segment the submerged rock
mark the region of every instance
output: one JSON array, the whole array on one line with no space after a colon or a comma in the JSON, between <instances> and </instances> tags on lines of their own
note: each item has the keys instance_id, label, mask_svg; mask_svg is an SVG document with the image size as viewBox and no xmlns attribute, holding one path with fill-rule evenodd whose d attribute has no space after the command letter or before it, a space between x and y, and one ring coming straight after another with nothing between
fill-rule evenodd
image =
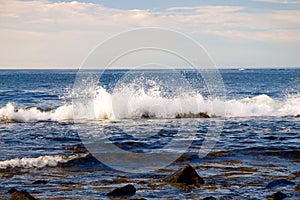
<instances>
[{"instance_id":1,"label":"submerged rock","mask_svg":"<svg viewBox=\"0 0 300 200\"><path fill-rule=\"evenodd\" d=\"M127 185L126 185L123 187L117 188L107 194L107 196L131 196L135 194L136 193L136 189L133 185L129 184Z\"/></svg>"},{"instance_id":2,"label":"submerged rock","mask_svg":"<svg viewBox=\"0 0 300 200\"><path fill-rule=\"evenodd\" d=\"M266 188L269 189L279 186L295 185L295 183L291 181L284 179L279 179L272 181L266 185Z\"/></svg>"},{"instance_id":3,"label":"submerged rock","mask_svg":"<svg viewBox=\"0 0 300 200\"><path fill-rule=\"evenodd\" d=\"M287 195L279 191L275 193L274 194L267 197L268 200L281 200L285 198L286 196L287 198Z\"/></svg>"},{"instance_id":4,"label":"submerged rock","mask_svg":"<svg viewBox=\"0 0 300 200\"><path fill-rule=\"evenodd\" d=\"M1 174L1 178L12 178L14 175L14 173L10 172L2 172Z\"/></svg>"},{"instance_id":5,"label":"submerged rock","mask_svg":"<svg viewBox=\"0 0 300 200\"><path fill-rule=\"evenodd\" d=\"M31 183L34 184L47 184L49 182L45 180L38 180Z\"/></svg>"},{"instance_id":6,"label":"submerged rock","mask_svg":"<svg viewBox=\"0 0 300 200\"><path fill-rule=\"evenodd\" d=\"M173 174L164 178L164 181L168 182L172 184L176 184L179 186L194 186L198 187L202 184L204 184L204 180L200 177L196 171L191 165L188 165L183 168L180 169Z\"/></svg>"},{"instance_id":7,"label":"submerged rock","mask_svg":"<svg viewBox=\"0 0 300 200\"><path fill-rule=\"evenodd\" d=\"M32 196L26 191L22 190L23 191L19 191L15 189L12 189L7 192L12 193L12 195L9 200L38 200Z\"/></svg>"},{"instance_id":8,"label":"submerged rock","mask_svg":"<svg viewBox=\"0 0 300 200\"><path fill-rule=\"evenodd\" d=\"M211 197L206 197L202 199L204 200L218 200L214 197L210 196Z\"/></svg>"}]
</instances>

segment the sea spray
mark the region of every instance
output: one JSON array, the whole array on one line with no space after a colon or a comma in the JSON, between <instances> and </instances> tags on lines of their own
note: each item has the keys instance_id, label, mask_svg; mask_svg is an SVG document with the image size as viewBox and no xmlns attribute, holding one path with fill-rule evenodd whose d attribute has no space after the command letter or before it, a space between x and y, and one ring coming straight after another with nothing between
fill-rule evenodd
<instances>
[{"instance_id":1,"label":"sea spray","mask_svg":"<svg viewBox=\"0 0 300 200\"><path fill-rule=\"evenodd\" d=\"M218 98L214 99L204 98L200 93L193 93L181 94L172 98L164 97L158 94L158 92L150 93L143 90L135 91L130 87L117 90L111 94L106 91L103 87L98 87L95 93L94 97L88 105L78 105L75 107L71 104L67 104L51 110L43 110L37 107L23 108L19 108L13 103L7 103L4 107L0 108L0 121L17 121L21 122L34 121L53 121L76 120L80 119L85 120L106 120L137 119L142 118L143 114L147 113L153 118L165 119L175 118L178 113L186 114L191 113L196 114L201 112L206 113L211 116L220 117L265 117L272 116L276 117L289 116L296 116L300 115L300 95L287 95L283 100L276 100L264 94L252 97L253 98L233 99L225 101L226 111L225 116L221 115L222 111L217 108L212 109L212 104L217 105L221 102Z\"/></svg>"}]
</instances>

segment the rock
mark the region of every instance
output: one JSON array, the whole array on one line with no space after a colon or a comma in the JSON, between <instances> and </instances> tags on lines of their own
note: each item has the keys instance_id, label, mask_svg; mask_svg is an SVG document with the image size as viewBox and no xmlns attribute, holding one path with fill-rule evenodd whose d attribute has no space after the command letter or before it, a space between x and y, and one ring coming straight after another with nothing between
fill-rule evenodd
<instances>
[{"instance_id":1,"label":"rock","mask_svg":"<svg viewBox=\"0 0 300 200\"><path fill-rule=\"evenodd\" d=\"M188 186L192 185L194 186L198 186L198 188L201 184L205 184L203 180L198 174L192 166L188 165L187 166L181 169L180 169L173 174L169 176L167 176L164 180L167 182L175 184L183 184Z\"/></svg>"},{"instance_id":2,"label":"rock","mask_svg":"<svg viewBox=\"0 0 300 200\"><path fill-rule=\"evenodd\" d=\"M200 112L196 114L189 112L188 114L184 113L184 114L181 113L177 113L175 117L176 118L180 119L181 118L210 118L210 117L207 113L201 112Z\"/></svg>"},{"instance_id":3,"label":"rock","mask_svg":"<svg viewBox=\"0 0 300 200\"><path fill-rule=\"evenodd\" d=\"M267 190L268 189L271 189L278 186L284 186L291 185L295 185L295 183L291 181L284 179L278 179L273 181L272 181L266 185Z\"/></svg>"},{"instance_id":4,"label":"rock","mask_svg":"<svg viewBox=\"0 0 300 200\"><path fill-rule=\"evenodd\" d=\"M210 196L211 197L206 197L202 199L204 200L218 200L214 197Z\"/></svg>"},{"instance_id":5,"label":"rock","mask_svg":"<svg viewBox=\"0 0 300 200\"><path fill-rule=\"evenodd\" d=\"M14 175L14 173L10 172L3 172L1 177L4 178L12 178Z\"/></svg>"},{"instance_id":6,"label":"rock","mask_svg":"<svg viewBox=\"0 0 300 200\"><path fill-rule=\"evenodd\" d=\"M146 111L147 112L142 113L141 118L144 119L150 119L155 118L155 114L151 113Z\"/></svg>"},{"instance_id":7,"label":"rock","mask_svg":"<svg viewBox=\"0 0 300 200\"><path fill-rule=\"evenodd\" d=\"M133 185L129 184L127 185L126 185L123 187L117 188L107 194L107 196L131 196L135 194L136 193L136 189Z\"/></svg>"},{"instance_id":8,"label":"rock","mask_svg":"<svg viewBox=\"0 0 300 200\"><path fill-rule=\"evenodd\" d=\"M34 184L47 184L49 182L45 180L38 180L31 183Z\"/></svg>"},{"instance_id":9,"label":"rock","mask_svg":"<svg viewBox=\"0 0 300 200\"><path fill-rule=\"evenodd\" d=\"M26 191L22 190L23 191L19 191L15 189L11 189L10 192L15 191L12 194L12 195L9 200L38 200L32 196Z\"/></svg>"},{"instance_id":10,"label":"rock","mask_svg":"<svg viewBox=\"0 0 300 200\"><path fill-rule=\"evenodd\" d=\"M141 117L143 119L150 119L151 117L150 118L150 113L148 112L146 112L142 114Z\"/></svg>"},{"instance_id":11,"label":"rock","mask_svg":"<svg viewBox=\"0 0 300 200\"><path fill-rule=\"evenodd\" d=\"M9 190L8 191L9 194L13 194L14 192L19 191L14 188L13 188Z\"/></svg>"},{"instance_id":12,"label":"rock","mask_svg":"<svg viewBox=\"0 0 300 200\"><path fill-rule=\"evenodd\" d=\"M210 118L210 116L206 113L200 112L199 114L199 118Z\"/></svg>"},{"instance_id":13,"label":"rock","mask_svg":"<svg viewBox=\"0 0 300 200\"><path fill-rule=\"evenodd\" d=\"M286 196L287 198L287 195L279 191L275 193L274 194L267 197L268 200L281 200L285 198Z\"/></svg>"},{"instance_id":14,"label":"rock","mask_svg":"<svg viewBox=\"0 0 300 200\"><path fill-rule=\"evenodd\" d=\"M299 192L300 192L300 184L298 184L294 189L294 191Z\"/></svg>"}]
</instances>

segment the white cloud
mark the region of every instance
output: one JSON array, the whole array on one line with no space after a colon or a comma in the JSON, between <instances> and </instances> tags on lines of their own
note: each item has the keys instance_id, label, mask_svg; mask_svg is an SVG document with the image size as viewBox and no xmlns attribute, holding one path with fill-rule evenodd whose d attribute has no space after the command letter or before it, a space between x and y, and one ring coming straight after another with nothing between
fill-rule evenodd
<instances>
[{"instance_id":1,"label":"white cloud","mask_svg":"<svg viewBox=\"0 0 300 200\"><path fill-rule=\"evenodd\" d=\"M300 42L299 32L300 24L300 10L286 10L271 11L263 13L249 13L245 12L244 8L239 6L212 6L190 7L172 7L161 11L143 10L138 9L132 10L124 10L113 8L108 8L98 4L77 2L62 2L54 3L46 1L17 1L13 0L0 3L0 43L1 41L0 53L3 57L0 61L0 66L18 66L24 64L35 66L51 64L58 67L67 65L73 67L77 66L90 49L95 45L113 34L132 28L151 26L171 28L189 34L200 34L210 35L213 37L237 39L256 41L261 41L269 43L291 43ZM256 0L259 1L270 1L274 2L278 0ZM295 1L285 1L290 3Z\"/></svg>"}]
</instances>

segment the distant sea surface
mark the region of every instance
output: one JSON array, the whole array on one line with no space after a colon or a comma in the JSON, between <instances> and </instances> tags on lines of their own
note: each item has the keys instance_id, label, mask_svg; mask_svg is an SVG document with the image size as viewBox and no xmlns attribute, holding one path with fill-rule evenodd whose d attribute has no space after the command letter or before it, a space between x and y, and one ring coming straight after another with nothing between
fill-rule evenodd
<instances>
[{"instance_id":1,"label":"distant sea surface","mask_svg":"<svg viewBox=\"0 0 300 200\"><path fill-rule=\"evenodd\" d=\"M87 113L73 104L74 93L73 86L77 74L77 70L0 70L0 199L9 198L8 190L14 188L28 191L34 196L41 199L61 198L66 199L108 199L106 194L113 189L131 183L138 189L133 198L158 199L194 199L212 196L221 199L263 199L279 190L285 193L288 199L300 199L299 193L295 192L294 188L300 181L300 69L221 69L220 73L225 87L226 97L211 96L198 72L191 70L143 70L139 71L125 70L110 70L104 71L99 81L93 89L93 113ZM100 127L105 127L106 133L110 141L127 151L136 152L149 152L163 147L172 140L192 140L191 144L184 155L173 163L155 171L143 173L130 173L114 170L112 166L107 166L95 159L85 148L78 132L82 126L78 124L89 125L88 133L97 135ZM167 184L162 184L160 180L176 171L187 163L191 164L205 181L204 186L193 190L185 191ZM199 158L198 153L208 132L207 128L209 123L222 122L223 126L220 136L216 138L215 144L204 158ZM267 183L280 178L292 181L295 185L282 185L266 188ZM205 113L212 118L197 118L198 113ZM225 105L225 109L218 107L218 102ZM182 85L178 77L185 81L186 85ZM172 151L177 151L177 146L172 146Z\"/></svg>"}]
</instances>

